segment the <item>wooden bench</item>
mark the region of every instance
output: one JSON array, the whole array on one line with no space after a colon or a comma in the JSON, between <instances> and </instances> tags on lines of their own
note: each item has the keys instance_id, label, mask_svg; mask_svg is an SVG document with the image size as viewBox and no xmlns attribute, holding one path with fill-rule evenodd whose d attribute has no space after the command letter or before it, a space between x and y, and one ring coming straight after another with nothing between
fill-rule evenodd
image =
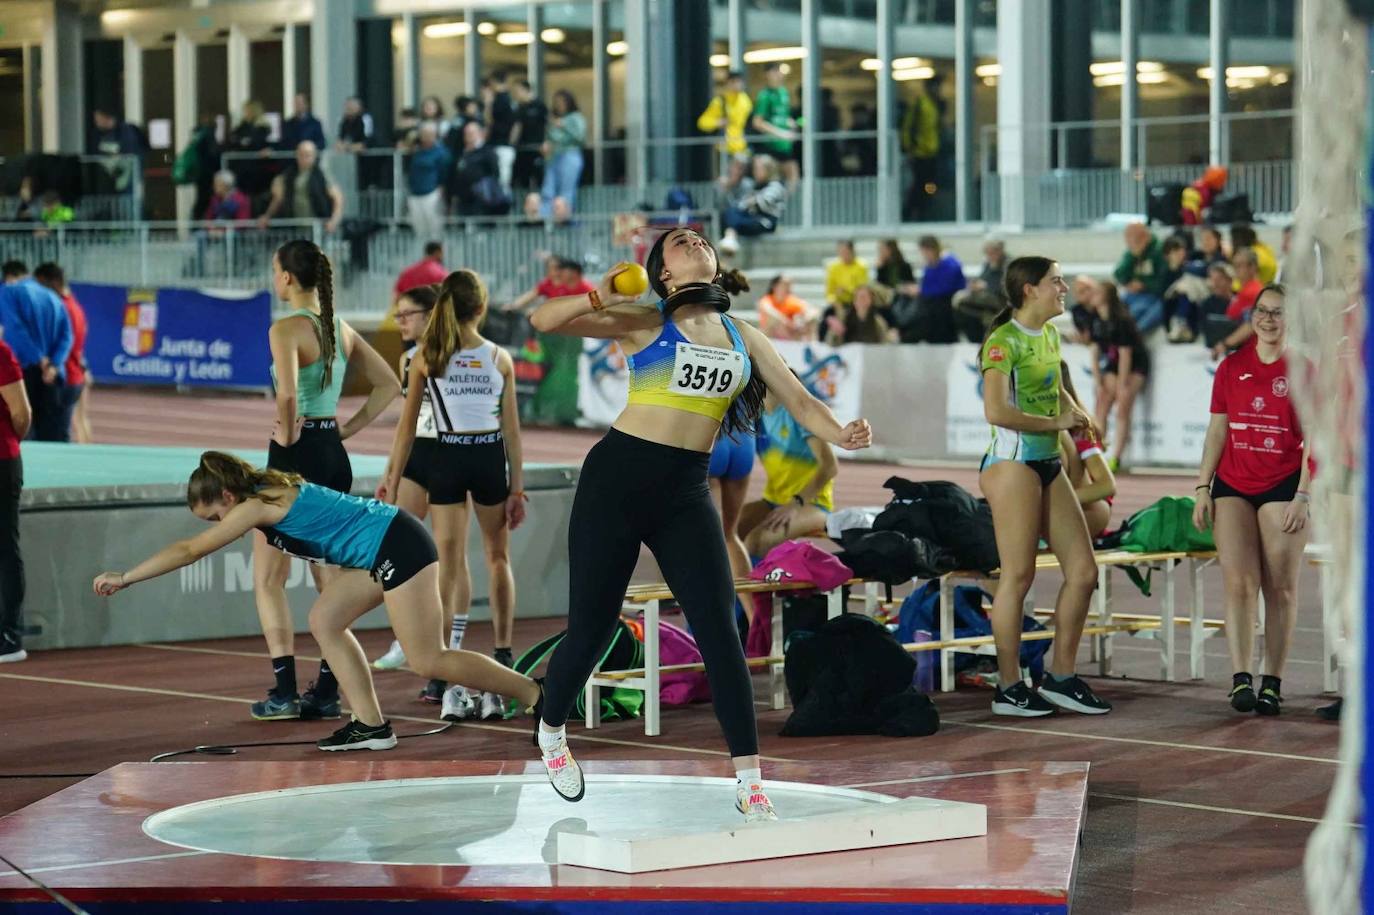
<instances>
[{"instance_id":1,"label":"wooden bench","mask_svg":"<svg viewBox=\"0 0 1374 915\"><path fill-rule=\"evenodd\" d=\"M645 666L641 669L622 671L593 671L584 688L585 720L587 728L599 727L599 687L623 687L642 691L645 695L643 716L646 736L658 736L661 732L661 678L663 673L703 669L701 664L676 665L666 668L660 663L659 627L662 605L674 597L665 583L657 582L630 586L626 592L621 611L632 616L642 612L644 617ZM768 593L772 603L772 650L769 657L748 659L751 667L768 666L770 678L770 708L784 708L786 698L782 651L783 639L782 597L786 592L820 590L812 583L795 581L773 582L750 579L735 579L734 592L741 597ZM845 609L843 595L845 586L864 586L865 609L870 611L877 605L879 583L852 579L827 592L827 618L838 617Z\"/></svg>"},{"instance_id":2,"label":"wooden bench","mask_svg":"<svg viewBox=\"0 0 1374 915\"><path fill-rule=\"evenodd\" d=\"M1098 569L1098 586L1094 595L1096 625L1085 629L1085 633L1092 636L1091 650L1101 675L1110 674L1112 655L1112 635L1119 633L1139 634L1157 639L1160 644L1161 678L1168 681L1176 680L1174 657L1176 627L1188 624L1190 676L1195 679L1203 677L1204 663L1203 641L1224 627L1222 621L1205 619L1201 573L1216 561L1216 552L1169 552L1137 553L1118 550L1105 550L1094 553ZM1112 607L1112 570L1125 568L1162 569L1164 576L1161 616L1157 617L1135 614L1114 614ZM940 577L940 625L942 634L952 633L954 625L954 590L957 581L980 583L998 580L998 572L985 573L960 569ZM968 648L950 643L965 641L947 639L927 645L938 646L924 650L939 650L940 690L948 692L955 689L954 653ZM1189 561L1193 591L1192 607L1187 618L1177 618L1176 566L1183 561ZM1041 553L1036 560L1036 572L1060 568L1058 561L1052 553ZM976 646L978 654L996 654L989 638ZM1122 624L1114 622L1117 615L1129 621ZM1027 606L1026 613L1033 614L1034 608Z\"/></svg>"}]
</instances>

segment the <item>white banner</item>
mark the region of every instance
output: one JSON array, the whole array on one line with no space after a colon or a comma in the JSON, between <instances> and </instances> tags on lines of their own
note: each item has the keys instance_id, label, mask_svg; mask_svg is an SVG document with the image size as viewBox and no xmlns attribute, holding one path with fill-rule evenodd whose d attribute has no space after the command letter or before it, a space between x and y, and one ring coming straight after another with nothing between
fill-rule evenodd
<instances>
[{"instance_id":1,"label":"white banner","mask_svg":"<svg viewBox=\"0 0 1374 915\"><path fill-rule=\"evenodd\" d=\"M578 405L584 421L595 426L610 427L626 405L628 390L628 372L624 353L613 340L584 339L582 353L579 360L579 378Z\"/></svg>"}]
</instances>

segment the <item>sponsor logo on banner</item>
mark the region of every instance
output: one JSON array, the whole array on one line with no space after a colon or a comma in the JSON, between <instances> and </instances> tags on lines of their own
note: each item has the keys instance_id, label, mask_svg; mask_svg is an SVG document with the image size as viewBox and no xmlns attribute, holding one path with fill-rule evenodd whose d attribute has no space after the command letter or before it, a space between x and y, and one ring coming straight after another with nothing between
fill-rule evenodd
<instances>
[{"instance_id":1,"label":"sponsor logo on banner","mask_svg":"<svg viewBox=\"0 0 1374 915\"><path fill-rule=\"evenodd\" d=\"M624 352L614 340L584 340L583 351L579 360L578 406L584 419L595 426L610 426L625 406L628 395L628 369Z\"/></svg>"},{"instance_id":2,"label":"sponsor logo on banner","mask_svg":"<svg viewBox=\"0 0 1374 915\"><path fill-rule=\"evenodd\" d=\"M156 342L157 312L155 292L146 290L130 290L129 301L125 306L121 340L122 349L128 356L143 356L153 351Z\"/></svg>"},{"instance_id":3,"label":"sponsor logo on banner","mask_svg":"<svg viewBox=\"0 0 1374 915\"><path fill-rule=\"evenodd\" d=\"M254 592L252 556L250 552L225 552L204 558L179 570L180 590L182 594L229 593L250 593ZM286 588L313 586L313 579L308 570L309 565L306 561L292 557ZM222 562L223 573L219 578L221 583L217 586L215 568L217 562Z\"/></svg>"},{"instance_id":4,"label":"sponsor logo on banner","mask_svg":"<svg viewBox=\"0 0 1374 915\"><path fill-rule=\"evenodd\" d=\"M777 351L813 395L828 405L842 424L862 416L861 395L865 346L856 344L834 347L822 344L796 341L773 341Z\"/></svg>"}]
</instances>

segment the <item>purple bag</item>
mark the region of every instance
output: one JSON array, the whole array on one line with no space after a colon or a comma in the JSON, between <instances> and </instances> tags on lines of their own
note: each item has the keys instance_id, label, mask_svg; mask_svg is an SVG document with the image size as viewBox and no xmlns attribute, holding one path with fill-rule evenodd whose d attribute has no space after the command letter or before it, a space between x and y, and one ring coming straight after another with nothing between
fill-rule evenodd
<instances>
[{"instance_id":1,"label":"purple bag","mask_svg":"<svg viewBox=\"0 0 1374 915\"><path fill-rule=\"evenodd\" d=\"M708 681L704 671L681 671L662 674L660 681L660 699L664 706L677 706L710 701L711 695ZM664 666L680 664L701 663L703 658L693 636L681 628L660 619L659 628L659 644L660 664ZM640 622L644 621L641 613Z\"/></svg>"},{"instance_id":2,"label":"purple bag","mask_svg":"<svg viewBox=\"0 0 1374 915\"><path fill-rule=\"evenodd\" d=\"M854 577L853 571L833 555L804 540L790 540L777 546L750 572L751 579L774 582L801 581L814 583L818 590L830 591ZM746 655L752 657L768 655L772 648L772 603L770 594L752 594L755 610L746 641ZM799 595L809 593L805 591L787 592Z\"/></svg>"}]
</instances>

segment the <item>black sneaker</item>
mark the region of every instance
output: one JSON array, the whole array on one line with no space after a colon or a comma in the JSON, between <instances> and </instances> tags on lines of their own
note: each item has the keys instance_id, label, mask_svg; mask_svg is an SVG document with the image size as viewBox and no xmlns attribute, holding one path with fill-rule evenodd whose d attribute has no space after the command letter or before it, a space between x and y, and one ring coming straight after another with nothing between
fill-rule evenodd
<instances>
[{"instance_id":1,"label":"black sneaker","mask_svg":"<svg viewBox=\"0 0 1374 915\"><path fill-rule=\"evenodd\" d=\"M332 735L317 742L317 746L320 750L329 751L354 750L387 750L395 747L398 742L388 721L378 726L369 726L351 718L344 726L335 731Z\"/></svg>"},{"instance_id":2,"label":"black sneaker","mask_svg":"<svg viewBox=\"0 0 1374 915\"><path fill-rule=\"evenodd\" d=\"M1018 681L1006 690L997 689L991 706L994 714L1018 717L1042 717L1054 713L1054 707L1029 688L1023 681Z\"/></svg>"},{"instance_id":3,"label":"black sneaker","mask_svg":"<svg viewBox=\"0 0 1374 915\"><path fill-rule=\"evenodd\" d=\"M266 700L253 703L250 708L250 713L255 720L292 720L301 718L301 702L299 696L294 694L288 697L279 696L274 690L269 690Z\"/></svg>"},{"instance_id":4,"label":"black sneaker","mask_svg":"<svg viewBox=\"0 0 1374 915\"><path fill-rule=\"evenodd\" d=\"M1329 705L1321 707L1316 710L1316 714L1324 720L1331 721L1339 721L1341 717L1343 705L1343 698L1338 698L1335 702Z\"/></svg>"},{"instance_id":5,"label":"black sneaker","mask_svg":"<svg viewBox=\"0 0 1374 915\"><path fill-rule=\"evenodd\" d=\"M341 715L339 695L336 691L332 696L327 696L317 691L313 680L300 699L300 720L307 720L338 719Z\"/></svg>"},{"instance_id":6,"label":"black sneaker","mask_svg":"<svg viewBox=\"0 0 1374 915\"><path fill-rule=\"evenodd\" d=\"M1088 715L1106 714L1112 710L1111 704L1097 696L1083 680L1075 675L1063 680L1057 681L1047 674L1039 688L1039 695L1049 703L1064 709Z\"/></svg>"},{"instance_id":7,"label":"black sneaker","mask_svg":"<svg viewBox=\"0 0 1374 915\"><path fill-rule=\"evenodd\" d=\"M1255 710L1259 715L1268 716L1276 716L1280 714L1282 701L1280 682L1278 678L1266 676L1262 678L1262 685L1255 704Z\"/></svg>"},{"instance_id":8,"label":"black sneaker","mask_svg":"<svg viewBox=\"0 0 1374 915\"><path fill-rule=\"evenodd\" d=\"M1234 674L1233 679L1233 686L1229 694L1230 703L1234 710L1244 713L1253 712L1258 702L1253 687L1252 680L1249 674Z\"/></svg>"},{"instance_id":9,"label":"black sneaker","mask_svg":"<svg viewBox=\"0 0 1374 915\"><path fill-rule=\"evenodd\" d=\"M431 679L423 689L419 692L418 697L421 701L436 704L442 703L443 695L447 687L447 683L443 680Z\"/></svg>"}]
</instances>

